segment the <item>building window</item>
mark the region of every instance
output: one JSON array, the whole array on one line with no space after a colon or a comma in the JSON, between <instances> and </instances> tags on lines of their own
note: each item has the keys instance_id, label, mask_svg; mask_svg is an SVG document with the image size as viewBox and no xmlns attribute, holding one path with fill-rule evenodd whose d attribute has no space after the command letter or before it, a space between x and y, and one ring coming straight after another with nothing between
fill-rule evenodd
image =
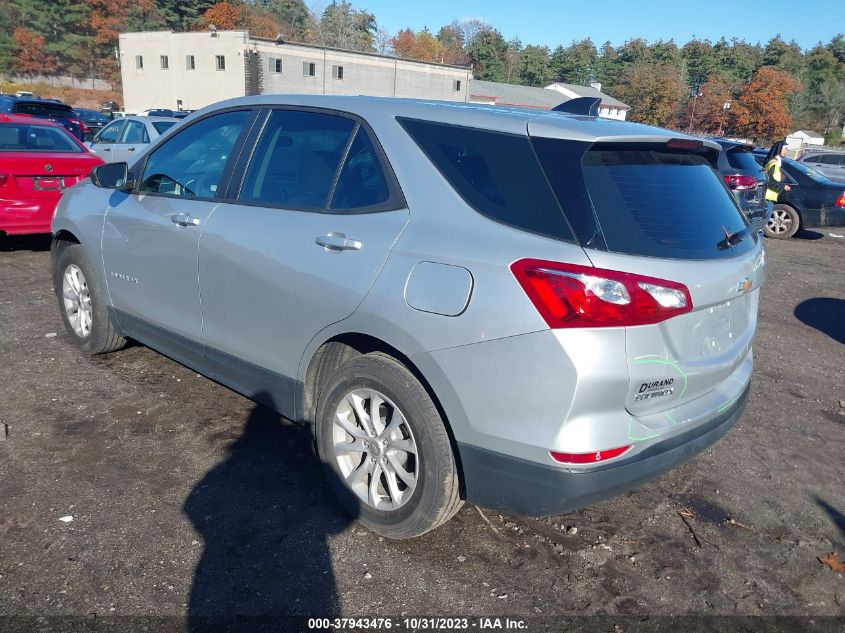
<instances>
[{"instance_id":1,"label":"building window","mask_svg":"<svg viewBox=\"0 0 845 633\"><path fill-rule=\"evenodd\" d=\"M161 55L160 58L160 65L162 70L168 70L169 68L169 60L167 55Z\"/></svg>"},{"instance_id":2,"label":"building window","mask_svg":"<svg viewBox=\"0 0 845 633\"><path fill-rule=\"evenodd\" d=\"M186 69L189 70L195 70L195 59L194 55L187 55L186 58Z\"/></svg>"},{"instance_id":3,"label":"building window","mask_svg":"<svg viewBox=\"0 0 845 633\"><path fill-rule=\"evenodd\" d=\"M454 80L453 83L453 91L460 92L461 90L462 84L461 80Z\"/></svg>"},{"instance_id":4,"label":"building window","mask_svg":"<svg viewBox=\"0 0 845 633\"><path fill-rule=\"evenodd\" d=\"M303 62L303 76L309 76L313 77L316 76L316 64L312 62Z\"/></svg>"},{"instance_id":5,"label":"building window","mask_svg":"<svg viewBox=\"0 0 845 633\"><path fill-rule=\"evenodd\" d=\"M221 71L225 71L225 56L221 55L216 55L216 70Z\"/></svg>"},{"instance_id":6,"label":"building window","mask_svg":"<svg viewBox=\"0 0 845 633\"><path fill-rule=\"evenodd\" d=\"M136 55L135 58L136 69L143 69L143 56L139 55Z\"/></svg>"},{"instance_id":7,"label":"building window","mask_svg":"<svg viewBox=\"0 0 845 633\"><path fill-rule=\"evenodd\" d=\"M344 76L344 67L340 65L333 65L332 70L332 75L334 79L343 80Z\"/></svg>"},{"instance_id":8,"label":"building window","mask_svg":"<svg viewBox=\"0 0 845 633\"><path fill-rule=\"evenodd\" d=\"M282 74L282 58L272 58L272 56L269 60L269 64L270 72L275 73Z\"/></svg>"}]
</instances>

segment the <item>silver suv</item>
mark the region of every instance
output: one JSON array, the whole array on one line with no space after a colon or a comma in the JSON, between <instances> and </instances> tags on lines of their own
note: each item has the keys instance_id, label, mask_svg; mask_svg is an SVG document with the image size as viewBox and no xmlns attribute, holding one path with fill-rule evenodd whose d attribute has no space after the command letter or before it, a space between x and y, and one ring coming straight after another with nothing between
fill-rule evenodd
<instances>
[{"instance_id":1,"label":"silver suv","mask_svg":"<svg viewBox=\"0 0 845 633\"><path fill-rule=\"evenodd\" d=\"M641 125L554 112L378 98L264 95L227 101L196 112L133 163L97 167L90 181L66 191L53 222L52 274L68 338L90 355L117 350L131 337L312 429L321 460L343 505L371 530L392 538L415 537L450 519L464 501L534 516L564 512L624 491L690 458L723 436L738 419L748 398L759 295L766 267L762 240L748 225L717 171L718 144Z\"/></svg>"}]
</instances>

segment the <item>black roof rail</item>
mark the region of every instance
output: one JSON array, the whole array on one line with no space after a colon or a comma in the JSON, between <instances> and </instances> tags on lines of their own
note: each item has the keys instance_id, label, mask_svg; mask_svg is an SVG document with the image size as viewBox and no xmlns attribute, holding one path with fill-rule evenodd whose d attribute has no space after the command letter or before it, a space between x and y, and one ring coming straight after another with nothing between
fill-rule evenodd
<instances>
[{"instance_id":1,"label":"black roof rail","mask_svg":"<svg viewBox=\"0 0 845 633\"><path fill-rule=\"evenodd\" d=\"M601 98L597 97L578 97L562 103L551 109L553 111L571 114L591 116L599 116L599 106L601 102Z\"/></svg>"}]
</instances>

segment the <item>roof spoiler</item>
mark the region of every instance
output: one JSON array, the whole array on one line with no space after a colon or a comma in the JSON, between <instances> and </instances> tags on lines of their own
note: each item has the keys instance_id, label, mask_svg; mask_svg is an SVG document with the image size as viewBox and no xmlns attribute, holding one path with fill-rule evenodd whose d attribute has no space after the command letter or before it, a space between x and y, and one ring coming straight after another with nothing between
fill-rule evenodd
<instances>
[{"instance_id":1,"label":"roof spoiler","mask_svg":"<svg viewBox=\"0 0 845 633\"><path fill-rule=\"evenodd\" d=\"M571 114L591 116L599 116L599 106L601 102L601 98L597 97L578 97L562 103L551 109L553 111Z\"/></svg>"}]
</instances>

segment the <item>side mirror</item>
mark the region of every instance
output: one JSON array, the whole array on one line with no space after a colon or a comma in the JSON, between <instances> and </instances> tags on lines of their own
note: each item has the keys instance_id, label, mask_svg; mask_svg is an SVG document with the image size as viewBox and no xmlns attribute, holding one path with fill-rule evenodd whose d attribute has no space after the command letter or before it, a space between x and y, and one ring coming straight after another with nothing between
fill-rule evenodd
<instances>
[{"instance_id":1,"label":"side mirror","mask_svg":"<svg viewBox=\"0 0 845 633\"><path fill-rule=\"evenodd\" d=\"M92 183L98 187L110 189L117 189L127 191L134 188L134 181L129 178L128 165L125 161L100 165L91 170L90 176Z\"/></svg>"}]
</instances>

